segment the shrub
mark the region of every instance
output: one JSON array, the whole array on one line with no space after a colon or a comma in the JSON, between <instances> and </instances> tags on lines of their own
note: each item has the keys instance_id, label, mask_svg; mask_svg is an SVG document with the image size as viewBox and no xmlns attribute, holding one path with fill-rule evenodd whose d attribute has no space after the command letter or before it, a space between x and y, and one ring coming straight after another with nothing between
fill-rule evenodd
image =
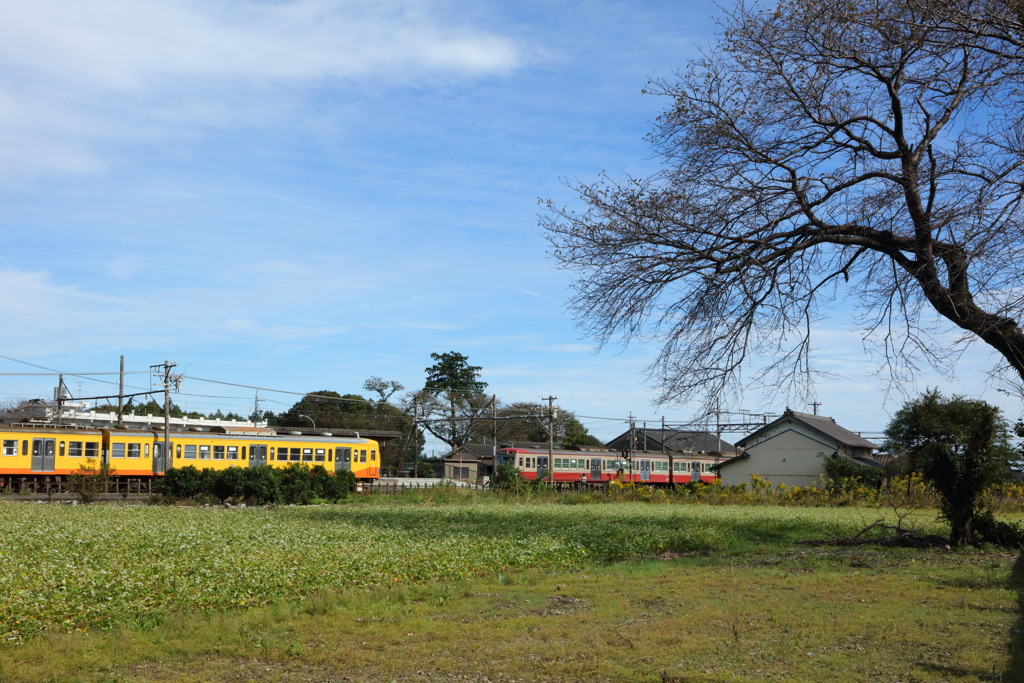
<instances>
[{"instance_id":1,"label":"shrub","mask_svg":"<svg viewBox=\"0 0 1024 683\"><path fill-rule=\"evenodd\" d=\"M227 501L229 498L244 497L239 495L243 488L244 470L234 467L217 472L213 482L213 495L221 502Z\"/></svg>"},{"instance_id":2,"label":"shrub","mask_svg":"<svg viewBox=\"0 0 1024 683\"><path fill-rule=\"evenodd\" d=\"M281 474L279 470L267 465L245 468L238 486L237 496L248 503L256 505L274 503L280 499L280 492Z\"/></svg>"},{"instance_id":3,"label":"shrub","mask_svg":"<svg viewBox=\"0 0 1024 683\"><path fill-rule=\"evenodd\" d=\"M83 503L89 503L94 501L98 495L107 491L111 480L117 473L116 469L107 462L98 462L93 458L89 458L80 464L78 470L70 474L68 483L70 491L77 494Z\"/></svg>"}]
</instances>

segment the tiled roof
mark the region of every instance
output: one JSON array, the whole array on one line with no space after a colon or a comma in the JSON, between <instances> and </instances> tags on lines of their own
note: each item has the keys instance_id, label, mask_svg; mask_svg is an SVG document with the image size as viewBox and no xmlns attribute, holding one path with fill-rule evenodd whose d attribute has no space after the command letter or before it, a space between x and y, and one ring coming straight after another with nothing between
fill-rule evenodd
<instances>
[{"instance_id":1,"label":"tiled roof","mask_svg":"<svg viewBox=\"0 0 1024 683\"><path fill-rule=\"evenodd\" d=\"M841 444L858 447L877 449L877 445L850 431L838 425L832 417L797 412L787 409L783 415L767 425L740 440L737 445L742 446L759 433L771 428L780 423L791 419L802 423L831 438Z\"/></svg>"},{"instance_id":2,"label":"tiled roof","mask_svg":"<svg viewBox=\"0 0 1024 683\"><path fill-rule=\"evenodd\" d=\"M639 451L660 451L663 444L669 451L678 452L736 452L736 447L732 444L707 431L694 431L666 429L636 429L635 434L635 449ZM629 431L608 442L608 447L613 450L628 448L631 441Z\"/></svg>"}]
</instances>

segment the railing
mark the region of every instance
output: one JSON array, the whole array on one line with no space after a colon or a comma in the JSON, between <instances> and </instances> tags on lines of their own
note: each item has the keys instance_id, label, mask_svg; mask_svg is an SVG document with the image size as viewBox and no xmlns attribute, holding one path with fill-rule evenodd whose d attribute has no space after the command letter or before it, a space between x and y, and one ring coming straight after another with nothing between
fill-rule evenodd
<instances>
[{"instance_id":1,"label":"railing","mask_svg":"<svg viewBox=\"0 0 1024 683\"><path fill-rule=\"evenodd\" d=\"M381 479L376 481L362 482L357 487L357 493L397 494L407 490L420 490L432 488L436 486L455 486L461 489L474 490L488 490L488 486L481 484L443 479Z\"/></svg>"}]
</instances>

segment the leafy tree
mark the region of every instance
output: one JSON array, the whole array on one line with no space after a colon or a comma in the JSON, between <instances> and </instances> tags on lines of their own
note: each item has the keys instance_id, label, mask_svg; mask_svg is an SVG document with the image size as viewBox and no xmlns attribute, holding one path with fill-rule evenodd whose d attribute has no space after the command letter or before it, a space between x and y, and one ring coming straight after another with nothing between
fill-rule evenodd
<instances>
[{"instance_id":1,"label":"leafy tree","mask_svg":"<svg viewBox=\"0 0 1024 683\"><path fill-rule=\"evenodd\" d=\"M390 381L384 380L376 376L366 379L363 385L364 390L375 393L380 397L379 400L386 403L395 393L404 390L404 386L400 383L392 380Z\"/></svg>"},{"instance_id":2,"label":"leafy tree","mask_svg":"<svg viewBox=\"0 0 1024 683\"><path fill-rule=\"evenodd\" d=\"M942 514L951 525L951 545L974 544L979 540L976 535L976 523L983 512L982 494L989 485L1005 479L1010 475L1010 464L1016 456L1009 443L1009 427L998 409L982 401L957 396L947 399L937 390L930 390L920 397L905 404L894 416L886 430L887 448L904 462L907 470L919 472L940 494Z\"/></svg>"},{"instance_id":3,"label":"leafy tree","mask_svg":"<svg viewBox=\"0 0 1024 683\"><path fill-rule=\"evenodd\" d=\"M528 485L521 472L515 465L511 459L506 459L496 468L495 473L491 480L491 486L492 490L514 493L519 493L526 489Z\"/></svg>"},{"instance_id":4,"label":"leafy tree","mask_svg":"<svg viewBox=\"0 0 1024 683\"><path fill-rule=\"evenodd\" d=\"M496 414L499 419L496 432L498 443L525 442L548 442L548 430L547 405L539 402L517 402L497 407ZM604 445L589 433L572 412L555 406L557 415L552 424L554 432L553 440L561 446L599 446ZM508 419L518 417L522 419Z\"/></svg>"},{"instance_id":5,"label":"leafy tree","mask_svg":"<svg viewBox=\"0 0 1024 683\"><path fill-rule=\"evenodd\" d=\"M441 354L431 353L431 359L437 362L426 369L427 379L424 387L427 391L448 393L452 392L465 394L480 393L487 387L487 383L478 380L482 367L469 365L468 358L464 355L453 351Z\"/></svg>"},{"instance_id":6,"label":"leafy tree","mask_svg":"<svg viewBox=\"0 0 1024 683\"><path fill-rule=\"evenodd\" d=\"M883 354L893 382L925 360L946 373L962 345L978 338L1002 355L1001 369L1024 378L1024 301L1018 285L1024 278L1024 137L1021 133L1023 18L1018 0L781 0L770 7L742 3L724 17L719 41L670 79L652 83L649 90L670 100L649 137L663 169L648 178L603 179L572 187L586 208L582 213L549 202L543 222L556 260L578 273L572 305L584 329L605 345L614 339L658 341L662 349L651 369L666 401L705 397L705 407L739 393L749 381L809 391L813 325L837 299L859 307L863 340ZM930 337L932 330L955 329L963 335L955 349ZM770 359L759 370L749 367L754 359Z\"/></svg>"},{"instance_id":7,"label":"leafy tree","mask_svg":"<svg viewBox=\"0 0 1024 683\"><path fill-rule=\"evenodd\" d=\"M584 425L571 413L567 413L565 417L561 420L562 424L562 433L561 442L562 446L571 447L577 446L584 447L600 447L604 445L602 441L590 434Z\"/></svg>"},{"instance_id":8,"label":"leafy tree","mask_svg":"<svg viewBox=\"0 0 1024 683\"><path fill-rule=\"evenodd\" d=\"M454 449L468 442L476 423L491 405L491 400L482 393L488 385L478 378L482 367L469 365L467 356L454 352L439 354L432 352L431 357L436 363L425 369L427 377L423 390L417 396L417 403L426 419L423 423L427 430Z\"/></svg>"},{"instance_id":9,"label":"leafy tree","mask_svg":"<svg viewBox=\"0 0 1024 683\"><path fill-rule=\"evenodd\" d=\"M417 460L415 470L415 477L420 478L435 478L435 471L429 462L422 460Z\"/></svg>"}]
</instances>

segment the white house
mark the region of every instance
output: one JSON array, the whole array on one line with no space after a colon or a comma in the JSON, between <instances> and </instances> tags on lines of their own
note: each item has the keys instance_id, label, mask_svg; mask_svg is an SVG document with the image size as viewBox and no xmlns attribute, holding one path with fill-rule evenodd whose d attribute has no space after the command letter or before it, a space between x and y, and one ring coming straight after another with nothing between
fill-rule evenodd
<instances>
[{"instance_id":1,"label":"white house","mask_svg":"<svg viewBox=\"0 0 1024 683\"><path fill-rule=\"evenodd\" d=\"M744 450L741 454L719 464L717 468L723 484L730 485L750 482L753 475L757 475L775 484L783 483L789 486L805 486L818 484L825 475L824 457L844 457L864 465L879 466L872 456L877 445L838 425L833 418L797 412L787 409L782 416L737 442L736 446Z\"/></svg>"}]
</instances>

